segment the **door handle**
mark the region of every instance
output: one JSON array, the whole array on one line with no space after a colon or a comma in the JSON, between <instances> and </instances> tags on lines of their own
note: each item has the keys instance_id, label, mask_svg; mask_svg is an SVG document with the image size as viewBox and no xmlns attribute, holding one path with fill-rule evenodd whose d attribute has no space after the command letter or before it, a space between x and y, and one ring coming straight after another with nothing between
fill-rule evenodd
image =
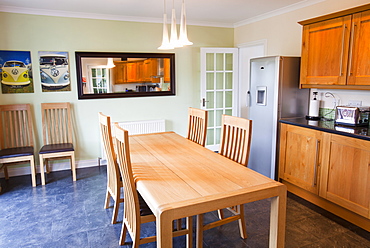
<instances>
[{"instance_id":1,"label":"door handle","mask_svg":"<svg viewBox=\"0 0 370 248\"><path fill-rule=\"evenodd\" d=\"M206 102L210 102L208 101L206 101L204 97L202 100L202 106L205 107Z\"/></svg>"}]
</instances>

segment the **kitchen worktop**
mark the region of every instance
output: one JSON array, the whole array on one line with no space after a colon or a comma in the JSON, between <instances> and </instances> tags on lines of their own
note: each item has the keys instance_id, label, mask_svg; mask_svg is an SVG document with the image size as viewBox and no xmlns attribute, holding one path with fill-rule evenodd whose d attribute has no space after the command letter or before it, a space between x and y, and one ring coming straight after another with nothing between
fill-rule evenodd
<instances>
[{"instance_id":1,"label":"kitchen worktop","mask_svg":"<svg viewBox=\"0 0 370 248\"><path fill-rule=\"evenodd\" d=\"M304 127L308 128L327 132L356 138L370 141L370 130L369 126L361 127L356 127L340 125L335 124L334 120L327 120L323 119L318 121L308 120L304 118L284 118L280 119L281 124L282 123L298 126Z\"/></svg>"}]
</instances>

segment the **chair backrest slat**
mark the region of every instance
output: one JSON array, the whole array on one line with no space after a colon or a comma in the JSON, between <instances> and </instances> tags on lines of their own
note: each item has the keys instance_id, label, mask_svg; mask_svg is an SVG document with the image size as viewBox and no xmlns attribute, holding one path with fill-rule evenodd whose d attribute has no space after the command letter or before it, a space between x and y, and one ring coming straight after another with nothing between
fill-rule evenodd
<instances>
[{"instance_id":1,"label":"chair backrest slat","mask_svg":"<svg viewBox=\"0 0 370 248\"><path fill-rule=\"evenodd\" d=\"M111 127L111 121L110 117L100 113L99 114L100 131L107 160L107 181L108 187L114 195L120 195L120 186L119 182L120 178L120 174L113 142Z\"/></svg>"},{"instance_id":2,"label":"chair backrest slat","mask_svg":"<svg viewBox=\"0 0 370 248\"><path fill-rule=\"evenodd\" d=\"M135 233L140 233L136 231L140 229L140 210L139 203L138 194L136 190L136 186L134 181L131 163L130 154L129 144L128 131L123 129L115 122L114 127L115 138L114 139L116 147L118 162L122 178L124 190L124 220L129 231L130 235L135 235Z\"/></svg>"},{"instance_id":3,"label":"chair backrest slat","mask_svg":"<svg viewBox=\"0 0 370 248\"><path fill-rule=\"evenodd\" d=\"M247 166L249 157L251 137L252 125L252 121L247 119L232 116L224 115L222 117L222 125L221 134L220 149L219 153L224 156L234 161L243 165Z\"/></svg>"},{"instance_id":4,"label":"chair backrest slat","mask_svg":"<svg viewBox=\"0 0 370 248\"><path fill-rule=\"evenodd\" d=\"M64 102L62 103L42 103L41 106L42 112L43 134L43 139L44 145L50 144L71 143L73 142L72 133L72 122L71 117L70 102Z\"/></svg>"},{"instance_id":5,"label":"chair backrest slat","mask_svg":"<svg viewBox=\"0 0 370 248\"><path fill-rule=\"evenodd\" d=\"M11 105L0 105L0 149L14 148L19 147L32 146L34 145L33 136L33 123L29 104L15 104Z\"/></svg>"},{"instance_id":6,"label":"chair backrest slat","mask_svg":"<svg viewBox=\"0 0 370 248\"><path fill-rule=\"evenodd\" d=\"M188 125L187 138L200 145L205 146L206 140L206 136L208 120L208 111L189 107L188 112Z\"/></svg>"}]
</instances>

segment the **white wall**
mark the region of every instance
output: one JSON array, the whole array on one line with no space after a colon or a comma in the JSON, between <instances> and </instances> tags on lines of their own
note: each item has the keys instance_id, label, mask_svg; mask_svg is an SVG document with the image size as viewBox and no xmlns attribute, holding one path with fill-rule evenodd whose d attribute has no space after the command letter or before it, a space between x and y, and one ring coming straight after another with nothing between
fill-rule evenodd
<instances>
[{"instance_id":1,"label":"white wall","mask_svg":"<svg viewBox=\"0 0 370 248\"><path fill-rule=\"evenodd\" d=\"M76 161L95 159L101 155L97 113L101 112L111 116L113 121L126 121L156 119L166 119L167 130L172 130L185 136L187 125L187 107L199 107L200 95L200 47L233 47L233 28L220 28L189 26L188 31L189 39L194 42L193 46L174 50L176 58L176 96L161 97L121 98L94 100L78 100L76 82L75 51L126 52L163 52L156 49L161 44L162 34L162 24L156 24L71 18L5 13L0 13L1 33L0 50L10 50L31 51L32 62L35 67L34 72L38 71L38 51L69 51L72 92L41 92L40 77L38 73L34 73L35 93L19 94L0 94L0 104L31 103L33 107L36 138L36 152L39 148L42 141L40 102L58 102L67 101L72 103L75 122L76 144Z\"/></svg>"},{"instance_id":2,"label":"white wall","mask_svg":"<svg viewBox=\"0 0 370 248\"><path fill-rule=\"evenodd\" d=\"M239 27L235 28L234 39L235 45L266 39L267 41L267 56L279 55L292 56L301 56L301 44L302 26L297 22L304 20L355 7L360 5L369 4L369 0L327 0L322 2L297 10L291 12ZM364 106L370 106L370 91L338 90L325 90L321 89L317 90L322 101L321 107L328 108L333 108L332 99L324 97L325 92L329 91L341 100L341 104L347 104L349 100L362 100Z\"/></svg>"}]
</instances>

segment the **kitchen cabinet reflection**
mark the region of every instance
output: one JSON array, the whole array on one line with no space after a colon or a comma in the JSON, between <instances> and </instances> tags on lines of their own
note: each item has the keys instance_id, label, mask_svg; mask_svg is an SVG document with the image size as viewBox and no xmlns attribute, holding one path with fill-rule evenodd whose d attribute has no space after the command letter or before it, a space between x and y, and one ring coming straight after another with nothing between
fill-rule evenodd
<instances>
[{"instance_id":1,"label":"kitchen cabinet reflection","mask_svg":"<svg viewBox=\"0 0 370 248\"><path fill-rule=\"evenodd\" d=\"M78 99L85 99L106 98L117 97L132 97L155 96L175 95L175 91L174 54L142 53L108 53L86 52L76 52L76 61L78 85Z\"/></svg>"}]
</instances>

